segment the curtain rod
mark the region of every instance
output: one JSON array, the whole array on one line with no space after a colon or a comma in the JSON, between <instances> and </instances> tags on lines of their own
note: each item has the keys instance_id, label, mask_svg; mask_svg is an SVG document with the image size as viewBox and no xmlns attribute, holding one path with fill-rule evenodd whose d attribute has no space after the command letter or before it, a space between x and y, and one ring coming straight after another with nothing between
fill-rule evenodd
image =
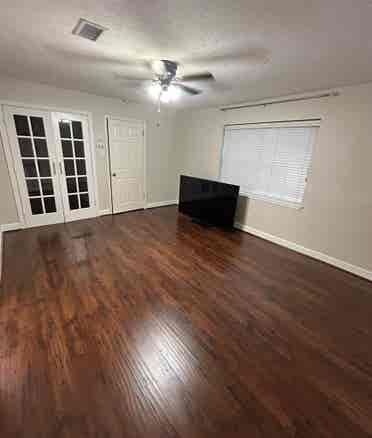
<instances>
[{"instance_id":1,"label":"curtain rod","mask_svg":"<svg viewBox=\"0 0 372 438\"><path fill-rule=\"evenodd\" d=\"M298 119L284 120L280 120L256 122L233 123L228 123L223 126L227 127L230 126L251 125L259 125L263 124L268 125L268 124L285 123L291 123L312 122L320 122L323 120L320 118L309 118L307 119Z\"/></svg>"},{"instance_id":2,"label":"curtain rod","mask_svg":"<svg viewBox=\"0 0 372 438\"><path fill-rule=\"evenodd\" d=\"M340 93L336 91L330 92L316 95L290 98L280 100L268 101L260 103L244 104L235 106L227 107L220 108L221 111L225 111L257 107L271 105L275 104L302 101L313 99L316 99L328 97L335 97L340 95Z\"/></svg>"}]
</instances>

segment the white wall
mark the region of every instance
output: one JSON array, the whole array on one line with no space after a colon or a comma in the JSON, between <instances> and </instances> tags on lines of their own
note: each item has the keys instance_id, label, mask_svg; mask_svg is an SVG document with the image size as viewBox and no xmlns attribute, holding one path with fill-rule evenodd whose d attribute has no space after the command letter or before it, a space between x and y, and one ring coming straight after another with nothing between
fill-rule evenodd
<instances>
[{"instance_id":1,"label":"white wall","mask_svg":"<svg viewBox=\"0 0 372 438\"><path fill-rule=\"evenodd\" d=\"M147 202L151 203L176 199L177 195L176 171L177 165L173 142L174 111L164 108L159 115L154 105L123 104L119 99L106 98L84 93L21 81L0 76L0 100L6 100L35 105L57 107L55 108L89 111L93 113L93 126L95 141L106 141L104 115L144 119L147 123ZM17 212L6 166L3 148L0 146L0 224L9 223L14 223L18 221ZM96 158L98 186L99 209L104 210L110 208L110 198L106 164L106 157L97 152Z\"/></svg>"},{"instance_id":2,"label":"white wall","mask_svg":"<svg viewBox=\"0 0 372 438\"><path fill-rule=\"evenodd\" d=\"M218 178L223 130L224 123L257 122L279 120L289 120L322 117L322 122L314 152L310 178L306 189L304 209L300 210L280 206L261 201L240 198L236 221L248 226L360 267L372 272L372 84L340 88L341 96L332 98L274 105L260 108L231 111L224 113L216 109L193 111L186 110L178 113L176 119L177 144L179 172L209 178Z\"/></svg>"}]
</instances>

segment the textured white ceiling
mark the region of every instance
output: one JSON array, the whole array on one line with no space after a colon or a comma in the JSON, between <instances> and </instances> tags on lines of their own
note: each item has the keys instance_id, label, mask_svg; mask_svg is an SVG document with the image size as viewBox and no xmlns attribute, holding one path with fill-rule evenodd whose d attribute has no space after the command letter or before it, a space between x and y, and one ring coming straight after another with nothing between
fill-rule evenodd
<instances>
[{"instance_id":1,"label":"textured white ceiling","mask_svg":"<svg viewBox=\"0 0 372 438\"><path fill-rule=\"evenodd\" d=\"M203 106L238 102L372 81L372 0L143 0L1 0L0 27L0 73L19 78L102 95L138 101L150 100L145 89L118 79L117 75L148 75L143 61L160 58L180 61L185 73L209 70L216 78L216 83L204 87L204 93L199 96L183 97L177 106ZM80 17L93 21L110 29L95 43L72 35L71 31Z\"/></svg>"}]
</instances>

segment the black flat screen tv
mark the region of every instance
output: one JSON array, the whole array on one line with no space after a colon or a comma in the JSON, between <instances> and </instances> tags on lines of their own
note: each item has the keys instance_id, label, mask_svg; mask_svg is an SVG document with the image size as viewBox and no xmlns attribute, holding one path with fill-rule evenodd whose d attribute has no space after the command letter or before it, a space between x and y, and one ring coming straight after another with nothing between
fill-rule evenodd
<instances>
[{"instance_id":1,"label":"black flat screen tv","mask_svg":"<svg viewBox=\"0 0 372 438\"><path fill-rule=\"evenodd\" d=\"M229 228L233 228L236 208L239 192L239 186L219 182L210 180L181 175L180 180L179 207L179 212L189 216L199 223L211 226L219 226Z\"/></svg>"}]
</instances>

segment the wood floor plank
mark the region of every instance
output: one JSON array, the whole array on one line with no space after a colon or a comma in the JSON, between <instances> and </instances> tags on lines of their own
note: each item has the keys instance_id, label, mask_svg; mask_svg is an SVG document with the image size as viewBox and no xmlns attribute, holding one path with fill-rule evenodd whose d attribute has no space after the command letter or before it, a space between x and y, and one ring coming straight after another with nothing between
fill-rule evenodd
<instances>
[{"instance_id":1,"label":"wood floor plank","mask_svg":"<svg viewBox=\"0 0 372 438\"><path fill-rule=\"evenodd\" d=\"M372 437L372 283L246 233L203 228L178 213L174 206L10 233L5 234L3 277L0 295L0 436L5 438L42 437L166 438L211 437L261 438L314 437L361 438Z\"/></svg>"}]
</instances>

